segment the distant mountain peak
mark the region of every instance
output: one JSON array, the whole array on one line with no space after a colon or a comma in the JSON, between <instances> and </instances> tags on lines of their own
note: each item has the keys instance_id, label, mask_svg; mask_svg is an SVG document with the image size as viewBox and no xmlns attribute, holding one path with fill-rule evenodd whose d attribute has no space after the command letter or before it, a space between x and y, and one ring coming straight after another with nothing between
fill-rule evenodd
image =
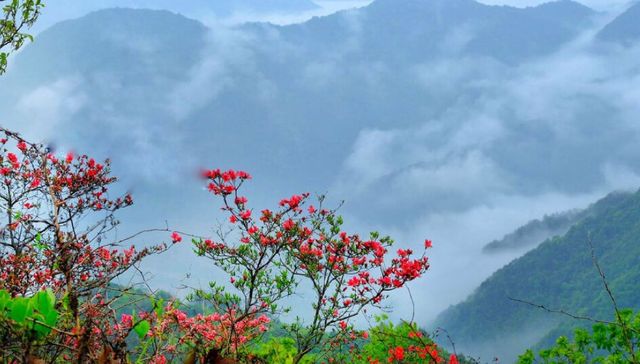
<instances>
[{"instance_id":1,"label":"distant mountain peak","mask_svg":"<svg viewBox=\"0 0 640 364\"><path fill-rule=\"evenodd\" d=\"M510 251L515 251L534 248L551 237L564 235L573 225L588 215L588 211L576 210L569 211L547 215L540 219L533 220L506 235L501 240L495 240L483 247L483 253L489 254L496 253L502 253Z\"/></svg>"},{"instance_id":2,"label":"distant mountain peak","mask_svg":"<svg viewBox=\"0 0 640 364\"><path fill-rule=\"evenodd\" d=\"M625 45L629 45L635 43L640 42L640 1L636 1L624 12L603 28L598 35L597 38L602 41L615 43L619 43Z\"/></svg>"},{"instance_id":3,"label":"distant mountain peak","mask_svg":"<svg viewBox=\"0 0 640 364\"><path fill-rule=\"evenodd\" d=\"M534 7L541 8L562 8L585 9L592 9L585 5L573 0L553 0L555 1L550 1L540 4Z\"/></svg>"},{"instance_id":4,"label":"distant mountain peak","mask_svg":"<svg viewBox=\"0 0 640 364\"><path fill-rule=\"evenodd\" d=\"M594 10L582 4L572 0L557 0L540 4L532 8L531 10L541 16L558 19L559 18L575 16L590 17L596 13Z\"/></svg>"},{"instance_id":5,"label":"distant mountain peak","mask_svg":"<svg viewBox=\"0 0 640 364\"><path fill-rule=\"evenodd\" d=\"M474 0L376 0L368 7L373 8L386 8L390 7L399 8L410 8L415 9L417 8L425 10L447 8L456 8L462 6L485 6Z\"/></svg>"}]
</instances>

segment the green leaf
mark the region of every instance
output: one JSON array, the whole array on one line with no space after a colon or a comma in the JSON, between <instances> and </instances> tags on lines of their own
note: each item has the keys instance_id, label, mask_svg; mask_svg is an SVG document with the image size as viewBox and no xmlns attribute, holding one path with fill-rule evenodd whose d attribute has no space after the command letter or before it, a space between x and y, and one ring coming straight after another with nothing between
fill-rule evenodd
<instances>
[{"instance_id":1,"label":"green leaf","mask_svg":"<svg viewBox=\"0 0 640 364\"><path fill-rule=\"evenodd\" d=\"M9 313L9 318L17 323L22 324L26 319L28 315L30 308L30 300L24 298L18 297L13 300Z\"/></svg>"},{"instance_id":2,"label":"green leaf","mask_svg":"<svg viewBox=\"0 0 640 364\"><path fill-rule=\"evenodd\" d=\"M164 316L165 311L164 308L164 299L153 300L154 310L154 311L159 318Z\"/></svg>"},{"instance_id":3,"label":"green leaf","mask_svg":"<svg viewBox=\"0 0 640 364\"><path fill-rule=\"evenodd\" d=\"M0 290L0 314L2 314L5 309L10 301L11 300L11 296L10 295L7 291L3 290Z\"/></svg>"},{"instance_id":4,"label":"green leaf","mask_svg":"<svg viewBox=\"0 0 640 364\"><path fill-rule=\"evenodd\" d=\"M55 307L55 294L50 290L42 291L38 292L34 298L35 300L35 307L38 311L44 315L46 315L52 311Z\"/></svg>"},{"instance_id":5,"label":"green leaf","mask_svg":"<svg viewBox=\"0 0 640 364\"><path fill-rule=\"evenodd\" d=\"M37 249L42 251L43 250L47 248L46 244L42 243L42 237L40 233L37 233L34 240L34 244Z\"/></svg>"},{"instance_id":6,"label":"green leaf","mask_svg":"<svg viewBox=\"0 0 640 364\"><path fill-rule=\"evenodd\" d=\"M55 310L53 310L48 313L44 315L44 323L48 325L54 327L57 323L57 319L58 321L59 313Z\"/></svg>"},{"instance_id":7,"label":"green leaf","mask_svg":"<svg viewBox=\"0 0 640 364\"><path fill-rule=\"evenodd\" d=\"M134 328L133 328L136 333L140 339L142 339L146 336L150 329L150 324L148 321L144 320L135 324Z\"/></svg>"},{"instance_id":8,"label":"green leaf","mask_svg":"<svg viewBox=\"0 0 640 364\"><path fill-rule=\"evenodd\" d=\"M34 323L33 329L36 333L39 339L47 336L52 330L49 326L46 326L40 323L44 321L43 319L41 322L40 318L38 318L38 322Z\"/></svg>"}]
</instances>

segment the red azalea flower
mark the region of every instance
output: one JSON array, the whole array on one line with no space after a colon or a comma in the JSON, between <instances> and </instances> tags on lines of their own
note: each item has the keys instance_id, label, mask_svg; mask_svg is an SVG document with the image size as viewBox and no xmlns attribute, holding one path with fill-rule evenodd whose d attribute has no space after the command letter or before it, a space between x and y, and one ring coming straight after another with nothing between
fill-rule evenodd
<instances>
[{"instance_id":1,"label":"red azalea flower","mask_svg":"<svg viewBox=\"0 0 640 364\"><path fill-rule=\"evenodd\" d=\"M24 153L27 149L27 145L24 141L20 141L17 145L17 148Z\"/></svg>"},{"instance_id":2,"label":"red azalea flower","mask_svg":"<svg viewBox=\"0 0 640 364\"><path fill-rule=\"evenodd\" d=\"M245 210L240 213L240 217L244 220L248 220L251 216L251 210Z\"/></svg>"},{"instance_id":3,"label":"red azalea flower","mask_svg":"<svg viewBox=\"0 0 640 364\"><path fill-rule=\"evenodd\" d=\"M389 349L389 352L390 356L388 361L391 363L392 362L396 360L401 362L404 358L404 348L400 346L397 346L397 347Z\"/></svg>"}]
</instances>

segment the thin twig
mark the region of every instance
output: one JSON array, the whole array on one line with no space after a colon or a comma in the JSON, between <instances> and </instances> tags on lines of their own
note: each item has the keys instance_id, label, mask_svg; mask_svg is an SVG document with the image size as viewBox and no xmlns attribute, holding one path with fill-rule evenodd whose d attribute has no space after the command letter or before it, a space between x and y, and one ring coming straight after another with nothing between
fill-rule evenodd
<instances>
[{"instance_id":1,"label":"thin twig","mask_svg":"<svg viewBox=\"0 0 640 364\"><path fill-rule=\"evenodd\" d=\"M525 304L545 311L550 313L561 314L577 320L589 321L594 323L598 323L610 325L616 325L616 322L609 321L591 318L591 317L574 314L561 309L553 309L541 304L539 304L524 300L507 296L508 299L512 301Z\"/></svg>"},{"instance_id":2,"label":"thin twig","mask_svg":"<svg viewBox=\"0 0 640 364\"><path fill-rule=\"evenodd\" d=\"M407 290L411 301L412 307L412 313L410 322L414 322L415 316L415 302L412 295L409 285L405 285L405 286Z\"/></svg>"},{"instance_id":3,"label":"thin twig","mask_svg":"<svg viewBox=\"0 0 640 364\"><path fill-rule=\"evenodd\" d=\"M635 350L632 338L629 334L630 329L622 318L617 302L610 288L604 272L601 267L596 256L595 249L591 237L590 233L587 238L587 243L590 249L592 261L597 270L600 277L603 283L605 289L609 297L615 311L617 321L622 328L622 332L630 353L631 357L633 363L639 363L635 355Z\"/></svg>"},{"instance_id":4,"label":"thin twig","mask_svg":"<svg viewBox=\"0 0 640 364\"><path fill-rule=\"evenodd\" d=\"M439 332L444 332L447 338L447 339L451 345L453 353L453 354L457 356L458 355L456 350L455 343L447 330L441 327L439 327L435 329Z\"/></svg>"},{"instance_id":5,"label":"thin twig","mask_svg":"<svg viewBox=\"0 0 640 364\"><path fill-rule=\"evenodd\" d=\"M591 317L574 314L561 309L553 309L541 304L539 304L524 300L508 296L507 298L515 302L526 304L533 307L543 310L550 313L559 314L567 316L573 319L608 325L613 325L621 327L623 326L620 323L616 322L597 319ZM639 332L637 330L630 328L629 329L635 332Z\"/></svg>"}]
</instances>

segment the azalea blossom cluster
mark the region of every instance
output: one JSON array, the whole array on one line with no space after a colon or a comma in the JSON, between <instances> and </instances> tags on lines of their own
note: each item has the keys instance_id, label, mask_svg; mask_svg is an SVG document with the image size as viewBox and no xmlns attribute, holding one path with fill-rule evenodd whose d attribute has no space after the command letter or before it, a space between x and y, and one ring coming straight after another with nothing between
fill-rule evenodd
<instances>
[{"instance_id":1,"label":"azalea blossom cluster","mask_svg":"<svg viewBox=\"0 0 640 364\"><path fill-rule=\"evenodd\" d=\"M393 248L393 240L373 232L365 238L345 231L337 210L324 208L324 196L312 205L308 192L281 199L274 209L253 210L241 188L251 177L247 172L212 170L202 172L209 191L222 200L222 209L227 215L230 229L220 232L216 238L193 238L195 253L210 260L228 276L211 282L208 289L194 289L190 296L202 310L183 309L178 300L167 301L126 288L114 286L114 280L152 254L161 253L192 235L168 230L170 244L160 244L138 249L126 239L118 241L112 233L119 224L114 213L134 203L129 194L113 197L112 185L117 181L111 174L109 161L99 162L87 156L70 153L60 156L43 145L29 143L13 132L0 129L0 180L0 263L0 358L2 362L31 362L126 362L136 357L138 361L159 364L178 361L193 362L214 362L223 357L246 359L252 343L270 329L271 320L289 312L285 298L302 292L308 299L309 320L288 321L283 327L295 341L296 353L292 363L299 363L312 352L332 362L340 362L335 355L349 353L355 358L360 343L369 339L369 334L354 328L354 318L373 307L383 307L389 294L423 275L430 268L426 252L432 245L427 239L420 251ZM436 346L416 344L389 348L389 362L431 358L438 363ZM44 290L51 301L43 302L44 311L27 305L28 297L37 298ZM122 311L121 303L134 304L139 295L140 301L152 304L152 309Z\"/></svg>"},{"instance_id":2,"label":"azalea blossom cluster","mask_svg":"<svg viewBox=\"0 0 640 364\"><path fill-rule=\"evenodd\" d=\"M267 331L270 320L266 315L254 317L238 317L238 312L217 313L189 315L184 311L176 307L176 302L171 302L150 312L143 311L134 316L130 314L122 314L119 322L112 326L105 334L112 335L118 338L114 342L126 343L127 339L136 328L143 323L149 327L140 336L141 346L147 349L143 352L136 353L141 360L158 363L173 362L185 354L186 347L194 358L204 358L212 351L218 351L222 348L228 347L237 350L247 344L256 337ZM231 331L238 334L231 336ZM228 342L233 338L235 342Z\"/></svg>"},{"instance_id":3,"label":"azalea blossom cluster","mask_svg":"<svg viewBox=\"0 0 640 364\"><path fill-rule=\"evenodd\" d=\"M459 364L456 354L451 354L447 360L441 356L440 349L433 343L424 344L423 342L419 344L410 345L406 347L401 346L397 346L389 349L389 356L387 360L388 363L396 363L415 362L441 364L447 363L448 364ZM370 360L370 364L380 364L379 360Z\"/></svg>"},{"instance_id":4,"label":"azalea blossom cluster","mask_svg":"<svg viewBox=\"0 0 640 364\"><path fill-rule=\"evenodd\" d=\"M405 351L405 348L401 346L397 346L389 349L389 356L387 361L390 363L403 363L410 356L414 356L423 362L428 361L436 363L443 363L444 359L440 357L437 347L433 344L430 344L423 347L411 345ZM379 360L370 360L370 364L379 364ZM451 359L450 364L454 361ZM451 357L455 359L455 356Z\"/></svg>"},{"instance_id":5,"label":"azalea blossom cluster","mask_svg":"<svg viewBox=\"0 0 640 364\"><path fill-rule=\"evenodd\" d=\"M114 199L108 197L109 186L117 180L110 175L109 160L102 164L86 156L75 156L69 152L62 160L41 146L28 143L11 133L5 132L7 137L0 139L0 174L4 177L0 186L0 205L8 212L0 221L0 289L6 289L16 294L25 294L47 288L52 288L57 291L71 285L88 290L109 281L152 252L163 250L161 246L138 251L132 246L125 248L92 244L104 236L105 231L115 226L115 221L110 214L133 203L132 197L128 195ZM80 220L99 211L105 211L105 216L89 226L80 226Z\"/></svg>"},{"instance_id":6,"label":"azalea blossom cluster","mask_svg":"<svg viewBox=\"0 0 640 364\"><path fill-rule=\"evenodd\" d=\"M236 350L240 347L246 344L256 336L267 331L270 320L266 315L246 317L239 317L239 312L232 310L229 312L220 313L216 312L207 315L200 314L190 317L184 312L170 306L168 306L164 317L169 318L168 323L175 322L180 331L180 344L190 343L198 344L202 347L199 349L205 352L214 348L220 348L228 346L232 350ZM161 321L160 326L166 325L167 321ZM151 331L150 335L156 335L155 331ZM232 331L236 335L231 335Z\"/></svg>"},{"instance_id":7,"label":"azalea blossom cluster","mask_svg":"<svg viewBox=\"0 0 640 364\"><path fill-rule=\"evenodd\" d=\"M99 296L113 280L151 254L163 252L168 247L163 244L141 249L112 240L109 234L119 224L113 214L118 210L133 204L132 196L126 195L110 198L110 187L117 179L110 175L110 161L99 163L87 156L69 153L60 158L46 146L30 143L11 131L0 129L3 136L0 140L0 208L4 213L0 215L0 288L14 297L26 297L48 288L58 299L64 299L66 314L59 318L58 333L63 333L44 345L54 349L63 346L77 349L75 353L61 353L59 349L51 351L56 355L75 361L90 358L94 348L102 345L104 337L99 335L113 318L107 303ZM28 342L29 336L15 332L4 335L0 347L10 342L17 352L33 346Z\"/></svg>"},{"instance_id":8,"label":"azalea blossom cluster","mask_svg":"<svg viewBox=\"0 0 640 364\"><path fill-rule=\"evenodd\" d=\"M375 318L379 325L370 328L367 343L362 347L353 346L349 352L349 356L345 361L361 364L380 364L389 363L393 364L408 363L443 364L459 364L459 359L456 353L449 354L432 341L430 337L414 323L404 321L397 325L389 322L387 316L383 315Z\"/></svg>"},{"instance_id":9,"label":"azalea blossom cluster","mask_svg":"<svg viewBox=\"0 0 640 364\"><path fill-rule=\"evenodd\" d=\"M395 256L389 257L394 240L372 233L367 239L342 231L343 220L335 211L323 208L324 198L320 196L317 206L306 204L310 195L305 193L280 200L278 210L264 209L257 213L249 207L247 197L241 194L241 186L252 177L246 172L233 170L223 171L217 169L202 172L208 183L208 190L223 200L223 211L228 213L230 223L237 227L237 240L233 242L206 240L194 241L198 254L209 258L231 275L230 282L249 299L253 298L251 290L261 278L259 297L255 302L244 302L248 311L276 305L280 299L293 292L303 282L312 286L315 293L310 308L314 323L310 326L300 323L290 326L293 336L298 338L299 360L311 350L349 342L357 335L349 321L368 307L380 306L388 293L403 287L406 283L418 278L430 267L425 252L432 245L429 240L425 241L424 250L417 258L411 249L398 249ZM241 304L243 300L239 299L234 304Z\"/></svg>"}]
</instances>

